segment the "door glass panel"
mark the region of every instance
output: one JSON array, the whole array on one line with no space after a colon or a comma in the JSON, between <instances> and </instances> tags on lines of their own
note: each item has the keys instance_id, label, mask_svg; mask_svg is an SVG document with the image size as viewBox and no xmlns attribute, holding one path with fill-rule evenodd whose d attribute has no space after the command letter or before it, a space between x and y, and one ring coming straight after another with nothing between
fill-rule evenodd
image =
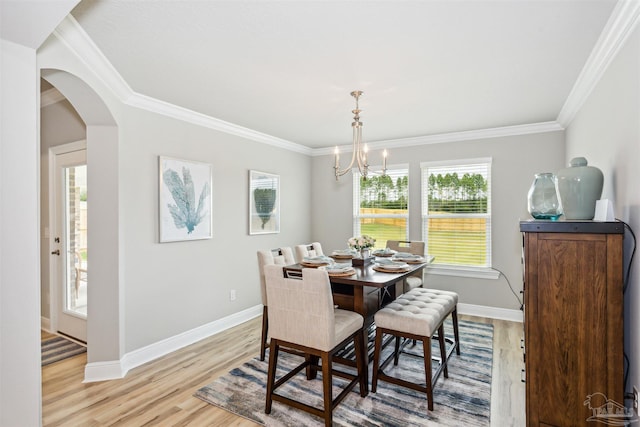
<instances>
[{"instance_id":1,"label":"door glass panel","mask_svg":"<svg viewBox=\"0 0 640 427\"><path fill-rule=\"evenodd\" d=\"M87 312L87 286L88 282L87 237L87 165L64 168L65 194L65 220L66 246L65 250L66 258L66 272L64 297L65 303L64 309L66 313L86 318Z\"/></svg>"}]
</instances>

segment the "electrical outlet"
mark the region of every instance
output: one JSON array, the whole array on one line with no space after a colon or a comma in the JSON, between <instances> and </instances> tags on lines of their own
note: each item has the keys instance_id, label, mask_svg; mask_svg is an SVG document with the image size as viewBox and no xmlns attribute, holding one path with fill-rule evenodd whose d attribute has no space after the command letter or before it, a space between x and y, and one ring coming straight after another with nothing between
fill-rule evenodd
<instances>
[{"instance_id":1,"label":"electrical outlet","mask_svg":"<svg viewBox=\"0 0 640 427\"><path fill-rule=\"evenodd\" d=\"M229 298L231 302L232 301L236 300L236 290L230 290L229 294Z\"/></svg>"},{"instance_id":2,"label":"electrical outlet","mask_svg":"<svg viewBox=\"0 0 640 427\"><path fill-rule=\"evenodd\" d=\"M638 415L639 395L638 389L635 385L633 388L633 408L635 412L636 415Z\"/></svg>"}]
</instances>

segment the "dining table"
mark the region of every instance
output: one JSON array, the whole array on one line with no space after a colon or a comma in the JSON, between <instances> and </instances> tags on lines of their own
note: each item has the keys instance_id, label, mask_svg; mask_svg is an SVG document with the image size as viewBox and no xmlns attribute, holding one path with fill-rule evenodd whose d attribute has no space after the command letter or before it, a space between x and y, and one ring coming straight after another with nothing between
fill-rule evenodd
<instances>
[{"instance_id":1,"label":"dining table","mask_svg":"<svg viewBox=\"0 0 640 427\"><path fill-rule=\"evenodd\" d=\"M364 319L363 325L365 341L365 364L368 365L373 348L368 339L368 331L373 322L374 316L377 311L402 294L404 279L424 269L433 261L433 257L426 256L422 261L408 264L406 268L398 271L381 271L380 265L372 258L368 260L352 259L353 274L329 274L334 303L338 308L353 311L362 315ZM300 263L284 266L283 270L286 277L293 278L301 278L303 268L320 268L324 265L312 265ZM352 364L353 360L341 360L341 363ZM365 373L368 385L368 369ZM345 262L345 259L338 259L337 262Z\"/></svg>"}]
</instances>

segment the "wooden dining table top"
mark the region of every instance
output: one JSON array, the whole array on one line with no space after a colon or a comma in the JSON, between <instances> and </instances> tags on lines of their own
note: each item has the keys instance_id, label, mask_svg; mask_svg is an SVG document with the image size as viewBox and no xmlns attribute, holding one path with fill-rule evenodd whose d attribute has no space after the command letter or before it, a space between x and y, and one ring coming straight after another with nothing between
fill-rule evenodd
<instances>
[{"instance_id":1,"label":"wooden dining table top","mask_svg":"<svg viewBox=\"0 0 640 427\"><path fill-rule=\"evenodd\" d=\"M397 272L383 272L374 270L375 262L362 266L354 265L355 274L348 276L339 276L329 275L330 282L350 285L355 286L366 286L382 288L398 282L411 275L417 271L425 268L434 257L426 258L424 262L417 264L408 264L409 268L405 271ZM304 266L298 263L283 267L286 274L289 275L301 274L302 268L319 268Z\"/></svg>"}]
</instances>

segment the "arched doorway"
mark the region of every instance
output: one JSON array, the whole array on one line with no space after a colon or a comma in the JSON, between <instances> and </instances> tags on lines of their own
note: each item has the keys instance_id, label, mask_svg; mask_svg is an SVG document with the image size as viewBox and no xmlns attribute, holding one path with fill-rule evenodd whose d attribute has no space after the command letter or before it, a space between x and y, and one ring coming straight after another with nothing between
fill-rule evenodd
<instances>
[{"instance_id":1,"label":"arched doorway","mask_svg":"<svg viewBox=\"0 0 640 427\"><path fill-rule=\"evenodd\" d=\"M100 380L101 373L92 375L92 367L109 363L119 363L123 352L123 329L121 300L119 219L118 178L118 130L116 121L103 100L89 85L73 74L61 70L41 69L41 77L55 87L72 105L86 126L87 184L91 189L91 196L96 202L88 220L87 242L92 248L90 256L91 268L91 286L87 288L87 304L91 307L87 315L87 366L85 370L85 381Z\"/></svg>"}]
</instances>

